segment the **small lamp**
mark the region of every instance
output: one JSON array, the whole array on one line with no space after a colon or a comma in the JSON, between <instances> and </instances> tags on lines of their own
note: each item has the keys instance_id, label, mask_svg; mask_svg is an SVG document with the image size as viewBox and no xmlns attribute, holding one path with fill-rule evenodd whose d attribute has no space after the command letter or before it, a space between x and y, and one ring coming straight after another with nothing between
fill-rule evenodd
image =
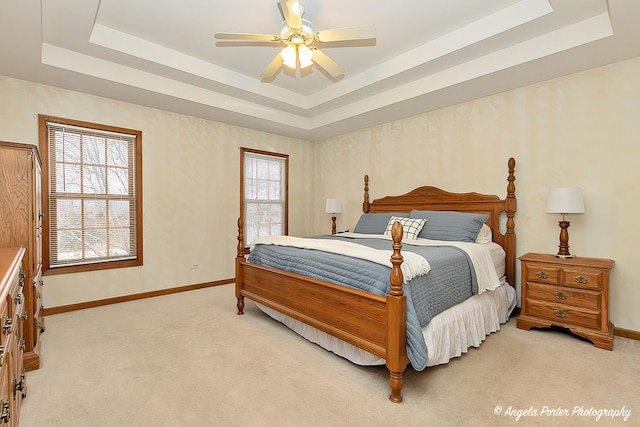
<instances>
[{"instance_id":1,"label":"small lamp","mask_svg":"<svg viewBox=\"0 0 640 427\"><path fill-rule=\"evenodd\" d=\"M560 230L560 238L559 251L555 256L559 258L571 258L575 256L569 253L569 240L568 229L570 222L566 220L567 214L578 213L584 213L584 204L581 187L558 187L550 190L548 197L546 213L559 213L563 216L559 222Z\"/></svg>"},{"instance_id":2,"label":"small lamp","mask_svg":"<svg viewBox=\"0 0 640 427\"><path fill-rule=\"evenodd\" d=\"M326 199L325 212L326 213L332 214L332 234L336 234L336 218L335 214L342 213L342 207L341 202L337 199L331 198Z\"/></svg>"}]
</instances>

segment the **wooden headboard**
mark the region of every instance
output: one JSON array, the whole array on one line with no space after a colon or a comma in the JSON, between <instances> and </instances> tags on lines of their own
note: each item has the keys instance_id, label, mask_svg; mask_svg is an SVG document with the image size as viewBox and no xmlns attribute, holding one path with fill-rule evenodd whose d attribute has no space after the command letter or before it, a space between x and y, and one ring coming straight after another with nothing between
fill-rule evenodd
<instances>
[{"instance_id":1,"label":"wooden headboard","mask_svg":"<svg viewBox=\"0 0 640 427\"><path fill-rule=\"evenodd\" d=\"M515 287L516 251L516 240L514 215L516 211L515 182L515 159L511 157L508 161L507 195L504 200L495 195L486 195L473 192L467 193L451 193L435 187L425 186L417 188L403 195L385 197L369 202L368 174L364 178L364 193L363 212L370 213L409 212L413 210L427 210L452 211L487 214L489 217L485 223L492 229L493 241L502 246L506 254L506 279L511 286ZM506 216L506 232L502 234L500 228L500 221L503 211Z\"/></svg>"}]
</instances>

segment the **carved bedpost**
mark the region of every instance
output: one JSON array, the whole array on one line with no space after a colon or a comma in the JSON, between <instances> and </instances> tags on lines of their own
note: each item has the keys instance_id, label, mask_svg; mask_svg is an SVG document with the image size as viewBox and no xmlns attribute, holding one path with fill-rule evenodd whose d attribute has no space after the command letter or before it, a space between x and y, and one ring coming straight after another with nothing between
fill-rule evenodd
<instances>
[{"instance_id":1,"label":"carved bedpost","mask_svg":"<svg viewBox=\"0 0 640 427\"><path fill-rule=\"evenodd\" d=\"M363 212L365 213L369 213L369 189L368 185L369 179L368 175L364 175L364 193Z\"/></svg>"},{"instance_id":2,"label":"carved bedpost","mask_svg":"<svg viewBox=\"0 0 640 427\"><path fill-rule=\"evenodd\" d=\"M511 256L506 259L506 268L505 272L507 281L511 286L516 286L516 235L514 231L515 227L515 222L514 218L516 210L515 186L514 182L516 178L514 173L516 162L514 158L510 158L508 161L508 176L507 195L505 205L505 209L507 217L505 239L505 251L513 256Z\"/></svg>"},{"instance_id":3,"label":"carved bedpost","mask_svg":"<svg viewBox=\"0 0 640 427\"><path fill-rule=\"evenodd\" d=\"M240 263L244 258L244 251L245 247L244 242L244 225L243 218L240 216L237 222L238 230L238 237L236 264L236 291L238 315L245 314L243 313L244 303L244 298L241 294L242 284L242 272Z\"/></svg>"},{"instance_id":4,"label":"carved bedpost","mask_svg":"<svg viewBox=\"0 0 640 427\"><path fill-rule=\"evenodd\" d=\"M237 222L238 230L238 234L237 238L238 242L237 247L237 257L244 258L244 235L243 218L239 217Z\"/></svg>"},{"instance_id":5,"label":"carved bedpost","mask_svg":"<svg viewBox=\"0 0 640 427\"><path fill-rule=\"evenodd\" d=\"M386 365L390 373L390 377L389 381L391 390L390 400L396 403L402 402L401 392L403 385L403 373L408 362L406 351L406 298L403 292L403 275L401 269L401 265L403 261L403 257L401 253L403 229L399 222L395 222L392 228L393 249L393 253L391 257L392 268L390 278L390 291L387 297L387 319L388 335Z\"/></svg>"},{"instance_id":6,"label":"carved bedpost","mask_svg":"<svg viewBox=\"0 0 640 427\"><path fill-rule=\"evenodd\" d=\"M393 242L392 246L393 250L393 253L391 257L392 269L390 279L391 286L390 291L390 295L397 296L403 296L403 276L401 266L403 259L401 252L402 245L401 243L403 232L403 227L397 220L392 227L392 231L391 231Z\"/></svg>"}]
</instances>

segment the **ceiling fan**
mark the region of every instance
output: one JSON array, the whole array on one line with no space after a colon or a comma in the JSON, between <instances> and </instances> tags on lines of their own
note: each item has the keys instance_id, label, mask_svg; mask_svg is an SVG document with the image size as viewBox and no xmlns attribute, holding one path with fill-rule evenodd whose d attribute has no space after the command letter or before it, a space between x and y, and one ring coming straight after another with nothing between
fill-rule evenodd
<instances>
[{"instance_id":1,"label":"ceiling fan","mask_svg":"<svg viewBox=\"0 0 640 427\"><path fill-rule=\"evenodd\" d=\"M320 50L315 44L362 40L375 40L376 34L375 27L371 26L341 28L314 32L311 22L303 18L304 9L298 0L279 0L278 6L284 18L279 35L235 33L215 33L215 39L243 41L276 42L281 42L286 45L282 50L260 74L263 79L272 78L280 69L283 64L291 69L306 68L314 63L334 78L342 76L345 72L338 64Z\"/></svg>"}]
</instances>

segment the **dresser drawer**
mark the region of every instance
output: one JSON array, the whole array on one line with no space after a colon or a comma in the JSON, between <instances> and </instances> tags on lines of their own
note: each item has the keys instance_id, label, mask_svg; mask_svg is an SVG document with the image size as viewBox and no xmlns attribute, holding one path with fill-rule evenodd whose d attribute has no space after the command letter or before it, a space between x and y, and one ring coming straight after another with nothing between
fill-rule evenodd
<instances>
[{"instance_id":1,"label":"dresser drawer","mask_svg":"<svg viewBox=\"0 0 640 427\"><path fill-rule=\"evenodd\" d=\"M584 308L595 310L600 310L601 292L580 290L537 283L527 283L525 299L538 300Z\"/></svg>"},{"instance_id":2,"label":"dresser drawer","mask_svg":"<svg viewBox=\"0 0 640 427\"><path fill-rule=\"evenodd\" d=\"M584 289L602 289L603 277L603 272L599 270L583 268L578 269L568 268L564 268L563 271L564 272L563 276L562 285L565 286L576 287Z\"/></svg>"},{"instance_id":3,"label":"dresser drawer","mask_svg":"<svg viewBox=\"0 0 640 427\"><path fill-rule=\"evenodd\" d=\"M590 310L559 304L555 304L542 301L527 299L527 305L528 307L527 312L529 315L550 320L559 325L565 324L569 326L581 326L596 329L600 327L601 321L601 311L597 310Z\"/></svg>"},{"instance_id":4,"label":"dresser drawer","mask_svg":"<svg viewBox=\"0 0 640 427\"><path fill-rule=\"evenodd\" d=\"M561 272L561 268L548 265L538 264L532 263L527 266L527 271L526 280L535 282L553 284L559 284Z\"/></svg>"}]
</instances>

